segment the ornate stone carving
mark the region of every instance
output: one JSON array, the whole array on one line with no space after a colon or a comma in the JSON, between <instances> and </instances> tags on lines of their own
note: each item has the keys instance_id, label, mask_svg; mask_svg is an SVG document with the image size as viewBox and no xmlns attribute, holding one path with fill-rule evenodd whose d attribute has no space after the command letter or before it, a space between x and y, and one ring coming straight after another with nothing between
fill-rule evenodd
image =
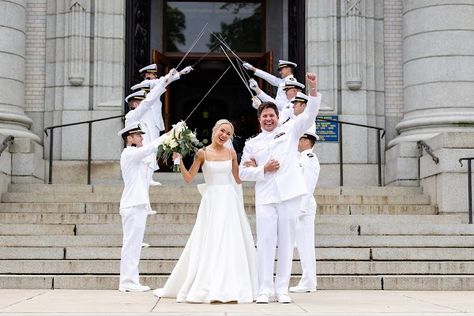
<instances>
[{"instance_id":1,"label":"ornate stone carving","mask_svg":"<svg viewBox=\"0 0 474 316\"><path fill-rule=\"evenodd\" d=\"M357 90L361 88L362 84L361 66L362 64L362 28L363 18L361 12L361 0L346 0L346 11L345 23L346 45L345 53L346 75L346 83L349 89L353 90Z\"/></svg>"},{"instance_id":2,"label":"ornate stone carving","mask_svg":"<svg viewBox=\"0 0 474 316\"><path fill-rule=\"evenodd\" d=\"M353 16L353 15L357 16L361 16L361 0L346 0L346 15L349 16Z\"/></svg>"},{"instance_id":3,"label":"ornate stone carving","mask_svg":"<svg viewBox=\"0 0 474 316\"><path fill-rule=\"evenodd\" d=\"M85 78L85 64L87 60L86 55L86 42L87 38L86 34L87 28L86 29L87 16L87 12L85 4L86 0L72 0L69 5L67 33L69 53L68 78L70 83L75 86L83 85L82 84Z\"/></svg>"}]
</instances>

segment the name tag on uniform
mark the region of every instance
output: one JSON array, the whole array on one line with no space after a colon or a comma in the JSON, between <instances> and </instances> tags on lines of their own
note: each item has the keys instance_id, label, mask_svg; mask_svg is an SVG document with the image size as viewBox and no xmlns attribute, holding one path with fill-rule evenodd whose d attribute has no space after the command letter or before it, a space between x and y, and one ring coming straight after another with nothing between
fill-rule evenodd
<instances>
[{"instance_id":1,"label":"name tag on uniform","mask_svg":"<svg viewBox=\"0 0 474 316\"><path fill-rule=\"evenodd\" d=\"M274 136L274 139L280 138L281 136L285 135L285 132L280 132L282 133L278 133L278 134Z\"/></svg>"}]
</instances>

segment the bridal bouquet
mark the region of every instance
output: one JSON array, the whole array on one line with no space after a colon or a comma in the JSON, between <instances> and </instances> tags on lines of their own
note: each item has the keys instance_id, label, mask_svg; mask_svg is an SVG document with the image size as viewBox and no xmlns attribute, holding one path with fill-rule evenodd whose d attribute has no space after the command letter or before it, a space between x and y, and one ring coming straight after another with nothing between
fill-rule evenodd
<instances>
[{"instance_id":1,"label":"bridal bouquet","mask_svg":"<svg viewBox=\"0 0 474 316\"><path fill-rule=\"evenodd\" d=\"M180 154L182 158L188 155L196 153L201 146L202 148L202 143L197 139L196 134L189 129L184 121L181 121L176 124L172 125L172 130L164 137L162 145L158 145L157 158L162 158L165 163L169 160L173 153L176 152ZM179 160L174 161L173 172L179 172Z\"/></svg>"}]
</instances>

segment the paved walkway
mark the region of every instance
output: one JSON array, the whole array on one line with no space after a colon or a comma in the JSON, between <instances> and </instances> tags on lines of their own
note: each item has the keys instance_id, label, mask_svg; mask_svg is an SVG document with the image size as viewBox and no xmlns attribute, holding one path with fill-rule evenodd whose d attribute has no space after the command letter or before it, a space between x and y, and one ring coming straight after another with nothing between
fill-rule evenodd
<instances>
[{"instance_id":1,"label":"paved walkway","mask_svg":"<svg viewBox=\"0 0 474 316\"><path fill-rule=\"evenodd\" d=\"M156 314L163 315L208 315L217 316L274 315L279 314L287 316L294 315L332 315L336 316L363 315L388 315L392 316L407 315L431 315L442 316L453 315L474 316L474 292L442 291L320 291L310 294L292 294L295 303L286 305L273 303L267 305L247 304L188 304L178 303L170 299L164 299L158 300L153 297L152 292L140 293L122 293L110 290L0 290L0 316L13 315L43 316L48 315L89 316L94 315L121 316L132 315L136 316Z\"/></svg>"}]
</instances>

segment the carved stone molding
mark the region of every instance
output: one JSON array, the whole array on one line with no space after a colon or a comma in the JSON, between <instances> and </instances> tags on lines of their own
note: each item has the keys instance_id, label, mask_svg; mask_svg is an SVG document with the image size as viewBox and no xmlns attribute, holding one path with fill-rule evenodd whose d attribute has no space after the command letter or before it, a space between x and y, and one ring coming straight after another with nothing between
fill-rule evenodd
<instances>
[{"instance_id":1,"label":"carved stone molding","mask_svg":"<svg viewBox=\"0 0 474 316\"><path fill-rule=\"evenodd\" d=\"M362 58L362 46L363 18L361 12L362 0L346 0L345 3L345 22L346 46L345 53L346 75L346 84L350 90L357 90L361 88L362 84L361 64L363 63Z\"/></svg>"},{"instance_id":2,"label":"carved stone molding","mask_svg":"<svg viewBox=\"0 0 474 316\"><path fill-rule=\"evenodd\" d=\"M87 23L87 15L86 0L71 0L69 7L68 18L67 33L69 53L68 60L68 79L72 86L80 86L84 82L86 69L87 55L86 57Z\"/></svg>"}]
</instances>

